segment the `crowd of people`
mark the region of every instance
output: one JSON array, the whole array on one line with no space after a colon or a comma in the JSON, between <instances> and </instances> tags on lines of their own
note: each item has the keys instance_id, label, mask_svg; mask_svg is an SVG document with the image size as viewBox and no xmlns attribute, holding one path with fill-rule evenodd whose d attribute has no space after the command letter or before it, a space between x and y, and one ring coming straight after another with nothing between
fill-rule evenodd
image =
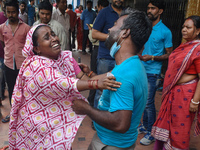
<instances>
[{"instance_id":1,"label":"crowd of people","mask_svg":"<svg viewBox=\"0 0 200 150\"><path fill-rule=\"evenodd\" d=\"M91 0L87 0L85 11L81 5L74 12L71 4L67 5L67 0L59 0L53 5L47 0L41 1L38 6L39 12L35 12L34 0L30 0L30 5L23 1L11 0L1 0L0 22L0 106L3 99L6 81L11 108L11 113L2 119L3 123L9 122L9 149L62 149L71 150L72 144L81 123L87 114L93 121L92 125L96 132L87 150L134 150L138 134L145 133L144 137L139 141L143 145L149 145L155 142L153 150L184 150L189 149L190 133L192 124L196 115L194 127L195 137L200 134L200 37L200 16L191 16L185 19L182 29L182 37L185 41L173 51L172 32L162 21L162 14L165 10L164 0L149 0L146 13L135 9L124 7L124 0L112 0L110 4L108 0L97 0L97 12L92 9L93 4ZM165 74L161 104L157 118L155 106L155 95L157 88L156 84L161 72L162 62L168 59L168 67ZM87 45L91 54L91 70L87 65L76 62L72 55L72 49L80 49L85 56ZM88 100L79 92L90 89ZM74 44L76 38L78 45Z\"/></svg>"}]
</instances>

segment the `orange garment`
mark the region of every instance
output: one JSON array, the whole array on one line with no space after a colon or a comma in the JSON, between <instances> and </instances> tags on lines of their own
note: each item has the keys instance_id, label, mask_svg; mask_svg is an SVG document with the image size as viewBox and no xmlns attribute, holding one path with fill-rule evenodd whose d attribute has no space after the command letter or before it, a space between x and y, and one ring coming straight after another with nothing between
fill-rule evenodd
<instances>
[{"instance_id":1,"label":"orange garment","mask_svg":"<svg viewBox=\"0 0 200 150\"><path fill-rule=\"evenodd\" d=\"M194 61L189 68L185 73L190 74L196 74L200 73L200 58L195 60Z\"/></svg>"}]
</instances>

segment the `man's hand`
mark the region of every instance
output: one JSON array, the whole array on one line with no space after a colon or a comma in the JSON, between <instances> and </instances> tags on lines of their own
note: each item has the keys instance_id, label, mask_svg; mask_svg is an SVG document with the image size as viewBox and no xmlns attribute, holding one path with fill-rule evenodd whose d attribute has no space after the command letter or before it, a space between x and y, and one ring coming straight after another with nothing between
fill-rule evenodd
<instances>
[{"instance_id":1,"label":"man's hand","mask_svg":"<svg viewBox=\"0 0 200 150\"><path fill-rule=\"evenodd\" d=\"M76 114L85 115L87 114L87 112L91 107L88 103L83 100L75 98L72 98L75 100L72 101L73 105L71 106L73 110Z\"/></svg>"},{"instance_id":2,"label":"man's hand","mask_svg":"<svg viewBox=\"0 0 200 150\"><path fill-rule=\"evenodd\" d=\"M151 60L152 59L152 55L144 55L139 57L141 60L146 62L147 61Z\"/></svg>"}]
</instances>

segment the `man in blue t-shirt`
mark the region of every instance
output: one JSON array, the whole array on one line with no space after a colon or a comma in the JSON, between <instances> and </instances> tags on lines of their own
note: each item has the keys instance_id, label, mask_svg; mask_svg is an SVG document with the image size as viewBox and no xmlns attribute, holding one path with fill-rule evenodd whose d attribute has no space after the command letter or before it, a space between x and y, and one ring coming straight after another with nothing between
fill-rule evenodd
<instances>
[{"instance_id":1,"label":"man in blue t-shirt","mask_svg":"<svg viewBox=\"0 0 200 150\"><path fill-rule=\"evenodd\" d=\"M156 82L161 72L162 63L163 61L168 59L168 57L172 51L173 49L172 38L172 34L170 30L163 24L161 19L160 18L160 17L164 10L164 4L162 0L150 0L150 1L147 7L147 14L152 23L153 29L152 27L152 32L147 42L145 43L143 52L141 57L140 57L143 62L144 65L147 73L148 83L148 97L146 107L144 111L143 122L138 128L139 133L146 133L146 134L140 141L140 143L144 145L148 145L155 141L153 136L152 138L151 134L151 130L154 123L156 119L156 111L154 101L154 99L156 91ZM166 50L166 55L165 53Z\"/></svg>"},{"instance_id":2,"label":"man in blue t-shirt","mask_svg":"<svg viewBox=\"0 0 200 150\"><path fill-rule=\"evenodd\" d=\"M110 50L111 57L116 59L116 64L114 68L110 74L114 75L116 81L121 82L121 86L114 91L108 90L104 90L98 104L98 109L93 108L89 104L82 100L74 100L72 107L74 111L78 114L85 114L89 116L94 122L95 127L97 132L94 136L88 150L100 150L104 149L125 150L133 150L136 144L135 144L138 135L137 128L140 122L141 117L147 100L148 84L145 69L142 63L137 54L139 53L145 43L148 39L152 29L150 20L148 18L145 13L140 11L131 9L127 9L122 13L121 17L117 20L115 24L109 31L109 35L105 43ZM95 81L88 81L94 86ZM95 79L99 79L99 76L96 76ZM100 75L101 78L104 75Z\"/></svg>"},{"instance_id":3,"label":"man in blue t-shirt","mask_svg":"<svg viewBox=\"0 0 200 150\"><path fill-rule=\"evenodd\" d=\"M92 24L93 24L94 20L96 17L96 13L93 9L92 11L92 3L93 5L92 1L87 1L87 9L85 9L81 15L80 19L82 20L82 24L83 36L82 49L82 53L85 54L86 54L86 47L87 41L89 41L89 51L91 54L92 50L92 43L88 39L89 29L87 25Z\"/></svg>"},{"instance_id":4,"label":"man in blue t-shirt","mask_svg":"<svg viewBox=\"0 0 200 150\"><path fill-rule=\"evenodd\" d=\"M35 20L34 17L35 19L35 11L34 0L29 0L30 2L31 3L27 5L28 13L28 25L31 26L32 26Z\"/></svg>"},{"instance_id":5,"label":"man in blue t-shirt","mask_svg":"<svg viewBox=\"0 0 200 150\"><path fill-rule=\"evenodd\" d=\"M113 26L115 22L119 17L122 11L123 5L124 0L116 1L117 0L112 0L112 3L107 7L101 10L98 15L93 26L92 33L92 37L100 41L99 44L97 60L97 74L103 74L113 69L115 64L115 62L114 58L111 57L109 53L109 49L105 47L105 41L108 35L109 29ZM98 102L98 101L102 93L99 89L98 91L97 89L94 101L94 106L96 109Z\"/></svg>"}]
</instances>

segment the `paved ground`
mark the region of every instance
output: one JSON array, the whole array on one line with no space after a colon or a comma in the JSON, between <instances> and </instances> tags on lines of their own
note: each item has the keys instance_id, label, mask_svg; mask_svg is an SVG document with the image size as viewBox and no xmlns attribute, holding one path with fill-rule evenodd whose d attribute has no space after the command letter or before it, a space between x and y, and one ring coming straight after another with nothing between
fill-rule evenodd
<instances>
[{"instance_id":1,"label":"paved ground","mask_svg":"<svg viewBox=\"0 0 200 150\"><path fill-rule=\"evenodd\" d=\"M86 117L82 123L82 124L79 129L75 139L73 143L72 149L75 150L87 150L87 148L95 132L91 127L91 119L88 117ZM0 121L0 148L6 145L8 145L8 129L9 123L3 123ZM190 150L200 150L200 136L196 138L193 137L193 132L191 133ZM8 98L8 94L6 91L6 98L3 102L3 106L1 107L0 107L3 117L5 117L8 113L9 115L10 107ZM85 55L82 55L81 52L76 51L74 52L73 53L74 57L78 62L78 57L81 57L82 62L88 65L89 65L90 61L90 56L89 54ZM149 146L144 146L139 143L140 139L145 135L140 134L142 135L139 135L137 140L136 142L136 146L135 150L153 150L154 143ZM157 113L160 107L161 93L162 92L157 92L156 95L155 101ZM88 91L86 91L84 92L81 93L86 97L88 96ZM2 116L0 116L0 120L2 119ZM193 130L193 129L194 128L190 129Z\"/></svg>"}]
</instances>

